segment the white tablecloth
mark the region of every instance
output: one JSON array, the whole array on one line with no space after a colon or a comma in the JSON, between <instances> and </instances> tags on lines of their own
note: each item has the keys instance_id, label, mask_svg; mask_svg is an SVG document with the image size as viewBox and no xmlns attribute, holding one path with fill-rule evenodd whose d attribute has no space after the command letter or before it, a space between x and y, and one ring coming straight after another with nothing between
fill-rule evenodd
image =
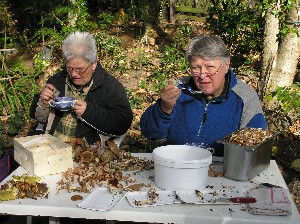
<instances>
[{"instance_id":1,"label":"white tablecloth","mask_svg":"<svg viewBox=\"0 0 300 224\"><path fill-rule=\"evenodd\" d=\"M215 205L211 204L207 205L178 204L141 208L132 207L125 198L117 204L117 205L112 211L95 211L86 209L82 209L77 206L78 201L72 201L70 197L78 193L68 193L64 190L57 193L56 189L57 185L56 183L61 179L61 175L52 175L47 177L43 177L41 181L46 182L51 191L48 198L34 200L30 199L23 199L0 202L0 213L6 214L59 217L81 218L92 219L144 222L169 223L204 223L208 224L213 223L270 223L274 224L291 223L300 224L300 216L291 195L287 195L292 203L292 216L273 216L253 215L248 212L246 204L222 205ZM268 183L280 186L287 189L286 184L275 161L271 160L269 168L249 182L243 182L235 181L222 177L208 177L208 185L213 187L213 189L221 189L224 187L233 187L240 190L241 192L245 192L261 183ZM148 171L138 172L131 175L136 179L136 183L150 183L153 187L158 189L149 177L154 175L153 169ZM11 178L12 175L21 175L26 172L21 166L1 183L2 184ZM152 155L150 154L134 154L143 157ZM83 193L79 193L85 198L89 194Z\"/></svg>"}]
</instances>

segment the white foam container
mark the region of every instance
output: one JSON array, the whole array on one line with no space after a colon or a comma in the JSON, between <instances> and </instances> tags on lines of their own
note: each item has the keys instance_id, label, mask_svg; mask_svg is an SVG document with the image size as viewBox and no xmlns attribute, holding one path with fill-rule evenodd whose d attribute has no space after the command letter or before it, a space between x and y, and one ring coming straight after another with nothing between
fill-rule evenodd
<instances>
[{"instance_id":1,"label":"white foam container","mask_svg":"<svg viewBox=\"0 0 300 224\"><path fill-rule=\"evenodd\" d=\"M33 175L41 176L41 177L64 172L69 168L73 168L72 147L68 144L48 134L44 134L40 135L37 135L14 138L14 159L25 169Z\"/></svg>"},{"instance_id":2,"label":"white foam container","mask_svg":"<svg viewBox=\"0 0 300 224\"><path fill-rule=\"evenodd\" d=\"M206 186L208 175L208 170L209 166L212 162L212 153L206 149L194 146L182 145L168 145L166 146L162 146L154 149L152 154L154 162L154 181L157 186L165 190L189 190L196 189L200 190L205 188Z\"/></svg>"}]
</instances>

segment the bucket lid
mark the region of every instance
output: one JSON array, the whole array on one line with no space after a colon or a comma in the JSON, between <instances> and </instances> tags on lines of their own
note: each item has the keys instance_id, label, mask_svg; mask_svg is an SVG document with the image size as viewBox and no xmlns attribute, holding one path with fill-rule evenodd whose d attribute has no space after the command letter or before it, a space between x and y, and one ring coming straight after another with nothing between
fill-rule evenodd
<instances>
[{"instance_id":1,"label":"bucket lid","mask_svg":"<svg viewBox=\"0 0 300 224\"><path fill-rule=\"evenodd\" d=\"M181 145L166 145L168 146L163 146L153 149L153 153L154 163L157 159L161 162L169 163L182 164L190 164L207 165L211 164L212 160L212 156L211 152L203 148L195 146Z\"/></svg>"}]
</instances>

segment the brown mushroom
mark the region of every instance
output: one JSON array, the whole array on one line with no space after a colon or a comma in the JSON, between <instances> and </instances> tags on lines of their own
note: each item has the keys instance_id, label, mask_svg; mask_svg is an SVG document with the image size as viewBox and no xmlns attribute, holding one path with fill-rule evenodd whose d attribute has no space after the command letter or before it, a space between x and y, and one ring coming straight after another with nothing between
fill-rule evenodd
<instances>
[{"instance_id":1,"label":"brown mushroom","mask_svg":"<svg viewBox=\"0 0 300 224\"><path fill-rule=\"evenodd\" d=\"M93 153L90 151L86 151L82 153L81 156L81 161L85 163L90 163L92 161L93 157Z\"/></svg>"}]
</instances>

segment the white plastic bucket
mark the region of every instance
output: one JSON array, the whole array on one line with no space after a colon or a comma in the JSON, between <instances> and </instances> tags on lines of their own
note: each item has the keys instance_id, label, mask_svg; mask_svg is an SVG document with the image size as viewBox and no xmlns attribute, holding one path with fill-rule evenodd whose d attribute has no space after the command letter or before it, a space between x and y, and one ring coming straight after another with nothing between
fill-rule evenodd
<instances>
[{"instance_id":1,"label":"white plastic bucket","mask_svg":"<svg viewBox=\"0 0 300 224\"><path fill-rule=\"evenodd\" d=\"M194 146L182 145L168 145L166 146L162 146L154 149L153 153L154 167L154 175L155 173L154 181L157 186L165 190L179 190L204 189L206 186L208 175L208 170L209 166L212 162L212 153L206 149Z\"/></svg>"}]
</instances>

